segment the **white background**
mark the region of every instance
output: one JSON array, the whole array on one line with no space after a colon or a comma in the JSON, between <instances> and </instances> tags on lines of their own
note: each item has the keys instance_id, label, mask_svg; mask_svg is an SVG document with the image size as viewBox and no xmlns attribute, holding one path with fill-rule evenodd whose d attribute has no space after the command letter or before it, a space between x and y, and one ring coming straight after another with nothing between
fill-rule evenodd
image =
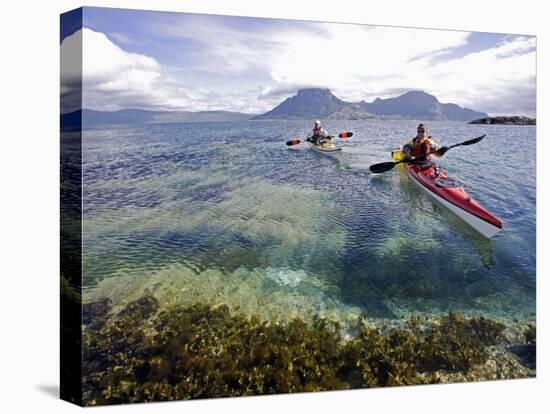
<instances>
[{"instance_id":1,"label":"white background","mask_svg":"<svg viewBox=\"0 0 550 414\"><path fill-rule=\"evenodd\" d=\"M76 407L57 399L59 352L58 330L59 216L58 189L59 13L84 5L79 1L59 0L54 2L21 0L4 2L0 14L0 166L1 172L0 213L0 411L4 413L26 412L59 413L77 411ZM548 302L548 257L541 253L548 250L548 201L549 168L545 143L550 139L548 128L549 25L542 1L483 1L457 0L453 1L362 1L234 0L228 1L190 0L182 1L154 0L100 1L88 0L85 5L164 10L376 24L528 34L538 35L537 172L538 185L537 254L538 355L538 379L435 386L427 386L279 396L136 405L94 409L123 413L160 412L256 412L333 411L432 413L494 412L499 413L548 411L550 387L547 345ZM519 142L508 154L503 148L503 156L510 156L522 146ZM346 64L354 64L352 56Z\"/></svg>"}]
</instances>

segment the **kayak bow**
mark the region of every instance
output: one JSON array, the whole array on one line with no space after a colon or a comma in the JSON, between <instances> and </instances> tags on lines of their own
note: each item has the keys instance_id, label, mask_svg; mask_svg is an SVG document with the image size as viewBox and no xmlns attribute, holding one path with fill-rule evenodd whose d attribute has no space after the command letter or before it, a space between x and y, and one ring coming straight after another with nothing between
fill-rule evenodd
<instances>
[{"instance_id":1,"label":"kayak bow","mask_svg":"<svg viewBox=\"0 0 550 414\"><path fill-rule=\"evenodd\" d=\"M328 156L336 156L341 153L341 148L332 143L326 143L322 144L311 144L309 147L315 151Z\"/></svg>"}]
</instances>

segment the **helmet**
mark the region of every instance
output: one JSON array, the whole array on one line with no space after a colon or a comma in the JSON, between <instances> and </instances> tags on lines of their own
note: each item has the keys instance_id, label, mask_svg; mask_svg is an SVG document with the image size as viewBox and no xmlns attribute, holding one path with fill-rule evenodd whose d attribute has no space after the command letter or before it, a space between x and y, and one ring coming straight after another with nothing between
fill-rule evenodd
<instances>
[{"instance_id":1,"label":"helmet","mask_svg":"<svg viewBox=\"0 0 550 414\"><path fill-rule=\"evenodd\" d=\"M320 120L316 120L315 123L315 125L320 125L321 124Z\"/></svg>"}]
</instances>

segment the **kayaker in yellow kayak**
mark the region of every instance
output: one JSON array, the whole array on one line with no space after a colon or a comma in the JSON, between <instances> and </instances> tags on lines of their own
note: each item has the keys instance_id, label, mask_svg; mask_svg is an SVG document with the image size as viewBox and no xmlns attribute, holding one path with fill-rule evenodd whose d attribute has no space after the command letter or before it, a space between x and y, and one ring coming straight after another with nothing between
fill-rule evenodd
<instances>
[{"instance_id":1,"label":"kayaker in yellow kayak","mask_svg":"<svg viewBox=\"0 0 550 414\"><path fill-rule=\"evenodd\" d=\"M308 141L316 145L321 144L325 142L330 141L330 137L327 131L326 131L321 127L321 123L320 120L316 120L314 124L313 133L313 134L309 139L308 137Z\"/></svg>"},{"instance_id":2,"label":"kayaker in yellow kayak","mask_svg":"<svg viewBox=\"0 0 550 414\"><path fill-rule=\"evenodd\" d=\"M405 159L415 159L415 161L425 162L429 162L432 156L428 155L423 155L440 149L438 144L428 136L426 124L420 123L417 128L417 135L411 140L403 146L402 152ZM437 152L433 154L439 157L445 152L443 150L441 154Z\"/></svg>"}]
</instances>

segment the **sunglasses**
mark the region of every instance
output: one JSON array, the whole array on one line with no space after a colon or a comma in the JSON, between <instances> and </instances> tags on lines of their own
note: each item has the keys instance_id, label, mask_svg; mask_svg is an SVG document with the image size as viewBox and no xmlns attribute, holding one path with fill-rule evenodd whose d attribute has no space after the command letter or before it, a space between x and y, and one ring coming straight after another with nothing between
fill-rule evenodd
<instances>
[{"instance_id":1,"label":"sunglasses","mask_svg":"<svg viewBox=\"0 0 550 414\"><path fill-rule=\"evenodd\" d=\"M427 132L424 130L417 130L417 132Z\"/></svg>"}]
</instances>

